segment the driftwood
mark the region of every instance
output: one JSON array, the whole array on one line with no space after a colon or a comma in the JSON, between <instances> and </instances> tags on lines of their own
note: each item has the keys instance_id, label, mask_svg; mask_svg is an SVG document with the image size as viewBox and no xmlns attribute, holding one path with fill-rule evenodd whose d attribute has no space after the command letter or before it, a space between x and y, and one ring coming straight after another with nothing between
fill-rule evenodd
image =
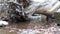
<instances>
[{"instance_id":1,"label":"driftwood","mask_svg":"<svg viewBox=\"0 0 60 34\"><path fill-rule=\"evenodd\" d=\"M32 6L28 7L28 8L26 12L28 14L29 12L30 15L34 13L34 12L39 14L50 15L54 14L54 11L57 10L60 6L60 2L57 2L54 6L50 6L53 7L49 9L49 8L42 7L38 6L37 7L35 6L34 6L30 7Z\"/></svg>"},{"instance_id":2,"label":"driftwood","mask_svg":"<svg viewBox=\"0 0 60 34\"><path fill-rule=\"evenodd\" d=\"M35 6L33 5L33 6L29 6L28 8L26 8L26 11L24 10L25 12L28 15L28 18L30 18L30 16L32 16L32 14L36 14L37 13L37 14L43 14L43 15L46 15L47 17L46 19L48 22L49 20L52 21L53 18L54 18L54 12L60 7L60 2L57 2L54 6L51 6L51 8L50 9L48 8L48 9L44 7L41 6L41 5ZM49 10L48 10L49 9Z\"/></svg>"}]
</instances>

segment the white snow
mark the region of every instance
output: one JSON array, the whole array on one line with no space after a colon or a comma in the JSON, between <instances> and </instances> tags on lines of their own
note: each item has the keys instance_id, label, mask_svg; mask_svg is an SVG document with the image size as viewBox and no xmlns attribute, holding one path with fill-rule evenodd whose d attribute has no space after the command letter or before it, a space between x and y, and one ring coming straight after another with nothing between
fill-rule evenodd
<instances>
[{"instance_id":1,"label":"white snow","mask_svg":"<svg viewBox=\"0 0 60 34\"><path fill-rule=\"evenodd\" d=\"M47 0L33 0L31 1L38 2L45 2Z\"/></svg>"},{"instance_id":2,"label":"white snow","mask_svg":"<svg viewBox=\"0 0 60 34\"><path fill-rule=\"evenodd\" d=\"M41 22L41 16L30 16L30 19L35 20L40 20Z\"/></svg>"},{"instance_id":3,"label":"white snow","mask_svg":"<svg viewBox=\"0 0 60 34\"><path fill-rule=\"evenodd\" d=\"M0 21L0 26L4 25L8 25L8 22L4 21Z\"/></svg>"},{"instance_id":4,"label":"white snow","mask_svg":"<svg viewBox=\"0 0 60 34\"><path fill-rule=\"evenodd\" d=\"M60 12L60 8L56 11L59 12Z\"/></svg>"}]
</instances>

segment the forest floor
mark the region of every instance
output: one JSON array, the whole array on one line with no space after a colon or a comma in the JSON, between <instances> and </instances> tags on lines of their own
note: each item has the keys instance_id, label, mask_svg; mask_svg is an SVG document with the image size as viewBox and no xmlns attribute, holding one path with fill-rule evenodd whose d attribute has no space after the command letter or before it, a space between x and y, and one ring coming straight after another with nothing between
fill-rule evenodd
<instances>
[{"instance_id":1,"label":"forest floor","mask_svg":"<svg viewBox=\"0 0 60 34\"><path fill-rule=\"evenodd\" d=\"M48 25L42 25L42 23L38 23L34 22L36 23L29 22L25 23L26 22L23 23L22 21L21 23L13 24L10 25L5 27L0 28L0 34L60 34L60 26L56 26L58 25L55 23L51 23Z\"/></svg>"}]
</instances>

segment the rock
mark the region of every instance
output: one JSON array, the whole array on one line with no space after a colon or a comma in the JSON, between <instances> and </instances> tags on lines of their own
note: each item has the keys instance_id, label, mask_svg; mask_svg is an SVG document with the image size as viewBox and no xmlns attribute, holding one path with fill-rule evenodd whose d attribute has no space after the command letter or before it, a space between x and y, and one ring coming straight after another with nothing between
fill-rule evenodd
<instances>
[{"instance_id":1,"label":"rock","mask_svg":"<svg viewBox=\"0 0 60 34\"><path fill-rule=\"evenodd\" d=\"M35 30L31 29L26 29L28 30L25 30L18 34L35 34Z\"/></svg>"}]
</instances>

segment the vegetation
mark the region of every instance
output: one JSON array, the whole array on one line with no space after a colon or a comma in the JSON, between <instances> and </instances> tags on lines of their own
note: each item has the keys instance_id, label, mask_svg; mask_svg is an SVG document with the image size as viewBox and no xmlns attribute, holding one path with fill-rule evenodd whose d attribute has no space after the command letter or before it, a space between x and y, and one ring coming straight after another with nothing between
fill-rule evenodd
<instances>
[{"instance_id":1,"label":"vegetation","mask_svg":"<svg viewBox=\"0 0 60 34\"><path fill-rule=\"evenodd\" d=\"M54 21L58 23L60 23L60 13L55 12L57 13L55 13L55 17Z\"/></svg>"},{"instance_id":2,"label":"vegetation","mask_svg":"<svg viewBox=\"0 0 60 34\"><path fill-rule=\"evenodd\" d=\"M0 12L1 14L0 14L1 20L3 20L6 21L7 20L9 21L9 20L11 21L14 22L14 21L17 21L18 22L18 21L25 21L25 20L28 20L28 18L25 13L23 12L23 8L26 8L27 6L29 6L30 3L30 1L27 1L27 0L17 0L15 4L15 1L12 2L9 2L7 1L7 2L5 2L3 1L3 3L2 4L4 4L4 6L2 7L2 8ZM3 7L5 7L5 9L3 9ZM1 16L3 14L3 16ZM4 17L7 16L7 17ZM4 16L4 15L6 15ZM6 5L7 4L7 5ZM6 5L6 6L5 5ZM7 6L8 6L8 7ZM24 15L23 14L24 14ZM5 19L6 18L6 19Z\"/></svg>"}]
</instances>

